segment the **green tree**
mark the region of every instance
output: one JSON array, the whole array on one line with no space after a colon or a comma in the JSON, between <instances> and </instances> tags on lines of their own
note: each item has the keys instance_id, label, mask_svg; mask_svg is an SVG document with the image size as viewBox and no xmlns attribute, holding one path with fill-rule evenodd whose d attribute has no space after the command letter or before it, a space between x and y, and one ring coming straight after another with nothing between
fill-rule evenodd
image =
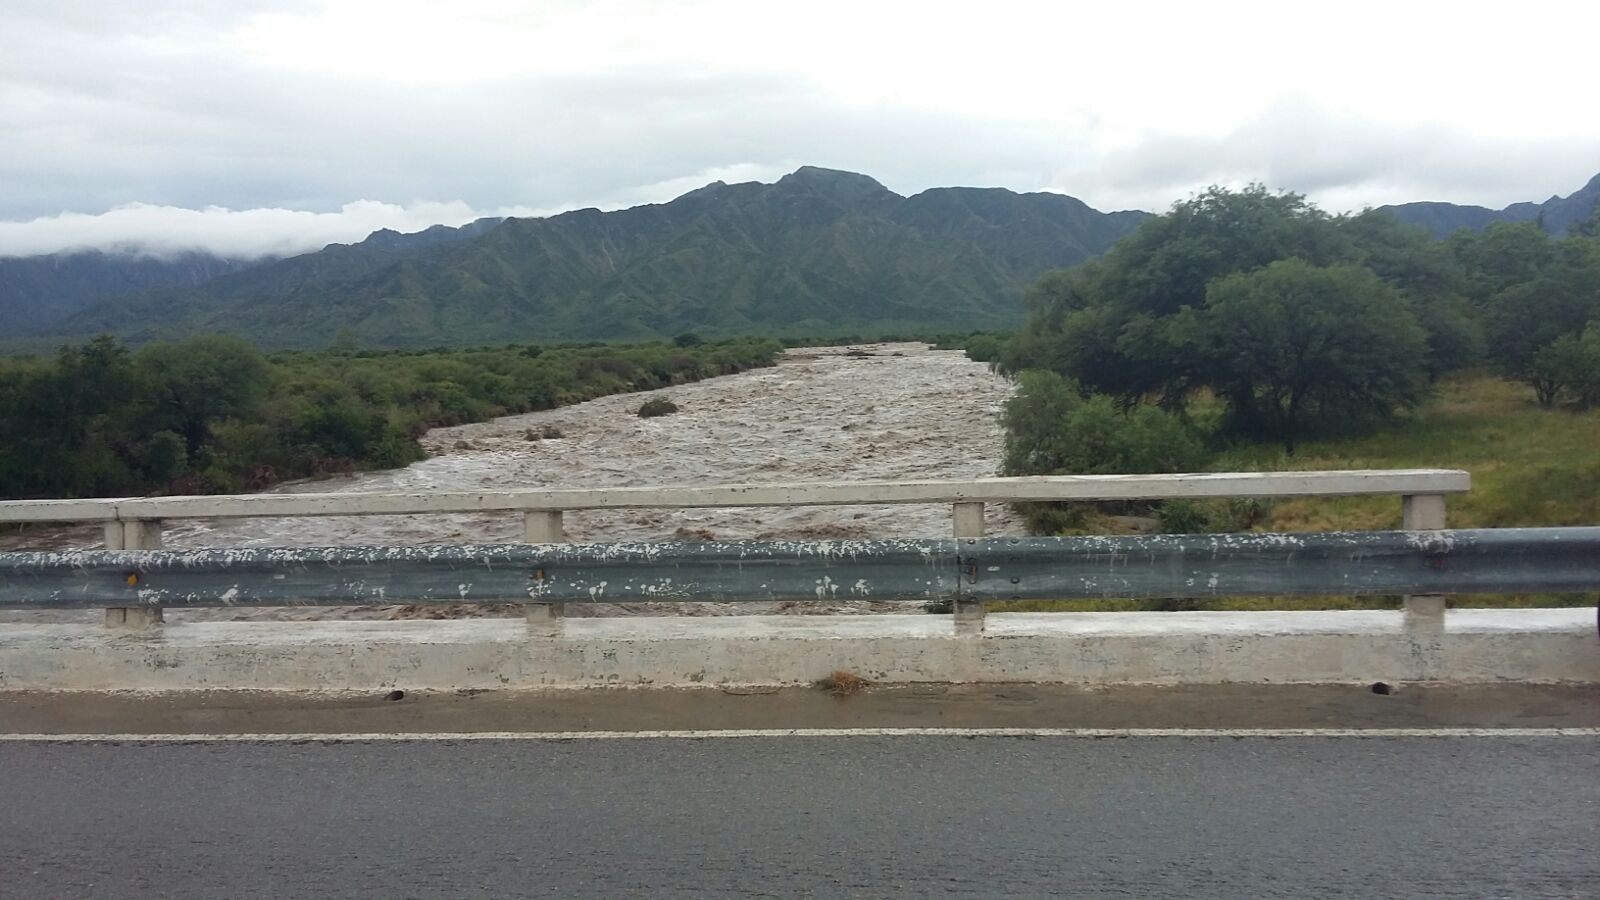
<instances>
[{"instance_id":1,"label":"green tree","mask_svg":"<svg viewBox=\"0 0 1600 900\"><path fill-rule=\"evenodd\" d=\"M1034 330L1059 337L1038 343L1055 356L1048 366L1078 379L1093 390L1119 395L1126 406L1152 393L1162 394L1164 405L1177 406L1202 378L1170 330L1173 315L1203 305L1210 281L1233 272L1249 271L1290 255L1321 263L1347 259L1355 253L1348 239L1334 227L1333 219L1294 193L1275 193L1258 184L1237 192L1214 187L1152 219L1109 251L1102 263L1042 282L1034 300Z\"/></svg>"},{"instance_id":2,"label":"green tree","mask_svg":"<svg viewBox=\"0 0 1600 900\"><path fill-rule=\"evenodd\" d=\"M1481 231L1462 229L1451 235L1448 245L1453 254L1462 264L1468 296L1481 306L1496 294L1512 287L1530 282L1558 260L1556 243L1546 232L1530 223L1493 223Z\"/></svg>"},{"instance_id":3,"label":"green tree","mask_svg":"<svg viewBox=\"0 0 1600 900\"><path fill-rule=\"evenodd\" d=\"M1581 333L1566 333L1535 354L1527 374L1527 381L1535 390L1539 405L1549 408L1563 395L1570 395L1578 408L1589 408L1600 403L1600 321L1589 323Z\"/></svg>"},{"instance_id":4,"label":"green tree","mask_svg":"<svg viewBox=\"0 0 1600 900\"><path fill-rule=\"evenodd\" d=\"M80 347L62 347L53 358L25 361L0 367L0 455L0 496L76 496L124 492L138 485L137 446L149 430L139 379L126 349L110 337L100 337Z\"/></svg>"},{"instance_id":5,"label":"green tree","mask_svg":"<svg viewBox=\"0 0 1600 900\"><path fill-rule=\"evenodd\" d=\"M1368 212L1353 216L1330 217L1298 195L1252 186L1240 192L1214 188L1145 223L1099 261L1043 276L1029 292L1030 323L998 356L998 367L1007 373L1042 367L1074 378L1092 391L1112 393L1127 407L1153 397L1168 409L1181 409L1198 388L1214 387L1221 376L1212 358L1194 353L1192 316L1205 307L1208 289L1219 280L1292 258L1319 267L1361 266L1390 287L1386 297L1400 297L1425 333L1424 366L1429 377L1477 364L1483 359L1485 340L1479 316L1469 298L1476 283L1459 255L1421 229L1403 224L1386 213ZM1521 250L1522 232L1516 231L1474 249L1483 271L1492 270L1506 242ZM1482 283L1499 283L1480 271Z\"/></svg>"},{"instance_id":6,"label":"green tree","mask_svg":"<svg viewBox=\"0 0 1600 900\"><path fill-rule=\"evenodd\" d=\"M1213 388L1228 402L1232 416L1242 428L1279 439L1291 454L1307 426L1384 416L1418 402L1426 371L1426 337L1406 299L1369 270L1351 265L1320 267L1299 259L1277 261L1258 271L1231 275L1214 282L1208 291L1204 310L1181 316L1187 343L1204 362Z\"/></svg>"},{"instance_id":7,"label":"green tree","mask_svg":"<svg viewBox=\"0 0 1600 900\"><path fill-rule=\"evenodd\" d=\"M1206 447L1198 434L1183 418L1146 404L1122 411L1109 395L1084 395L1077 384L1055 373L1031 369L1020 374L1016 392L1005 403L1001 419L1007 432L1001 471L1007 475L1060 474L1104 474L1191 471L1203 465Z\"/></svg>"},{"instance_id":8,"label":"green tree","mask_svg":"<svg viewBox=\"0 0 1600 900\"><path fill-rule=\"evenodd\" d=\"M173 343L151 344L140 350L134 361L148 382L157 429L168 429L183 437L189 458L193 458L205 443L211 423L233 416L247 416L252 405L266 395L270 371L261 352L241 338L225 335L207 335Z\"/></svg>"},{"instance_id":9,"label":"green tree","mask_svg":"<svg viewBox=\"0 0 1600 900\"><path fill-rule=\"evenodd\" d=\"M1484 300L1484 319L1492 363L1509 375L1523 380L1540 390L1536 380L1543 380L1548 373L1536 373L1533 368L1536 356L1562 336L1581 332L1589 321L1600 320L1600 241L1580 237L1550 242L1544 260L1535 268L1528 268L1525 280L1510 282Z\"/></svg>"},{"instance_id":10,"label":"green tree","mask_svg":"<svg viewBox=\"0 0 1600 900\"><path fill-rule=\"evenodd\" d=\"M1338 226L1357 251L1351 262L1358 262L1408 298L1428 338L1428 372L1431 377L1477 365L1483 360L1486 350L1482 323L1468 298L1467 269L1445 243L1435 240L1425 228L1405 224L1388 213L1368 211L1338 220Z\"/></svg>"}]
</instances>

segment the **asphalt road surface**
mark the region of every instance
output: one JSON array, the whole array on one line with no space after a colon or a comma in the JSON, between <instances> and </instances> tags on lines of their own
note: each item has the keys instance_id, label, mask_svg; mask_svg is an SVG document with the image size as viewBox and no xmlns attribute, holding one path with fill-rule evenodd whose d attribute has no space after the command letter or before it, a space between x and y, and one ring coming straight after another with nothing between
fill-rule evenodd
<instances>
[{"instance_id":1,"label":"asphalt road surface","mask_svg":"<svg viewBox=\"0 0 1600 900\"><path fill-rule=\"evenodd\" d=\"M1154 897L1600 897L1600 741L1591 735L1536 737L757 737L341 743L0 743L0 897L583 897L993 896Z\"/></svg>"}]
</instances>

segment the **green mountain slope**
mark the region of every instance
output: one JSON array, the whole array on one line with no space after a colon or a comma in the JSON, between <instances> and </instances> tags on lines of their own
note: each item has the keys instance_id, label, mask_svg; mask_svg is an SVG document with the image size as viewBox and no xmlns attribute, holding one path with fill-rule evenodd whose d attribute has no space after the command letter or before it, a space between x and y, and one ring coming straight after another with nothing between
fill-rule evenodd
<instances>
[{"instance_id":1,"label":"green mountain slope","mask_svg":"<svg viewBox=\"0 0 1600 900\"><path fill-rule=\"evenodd\" d=\"M511 219L476 236L374 266L370 257L350 266L341 246L259 267L185 291L165 291L104 305L73 319L60 331L82 333L110 330L138 340L202 331L238 332L268 346L322 347L342 327L369 347L498 344L514 341L642 339L693 331L708 334L831 334L878 330L959 330L1013 326L1023 319L1022 291L1038 274L1098 255L1143 220L1144 212L1101 213L1070 197L993 189L941 188L902 198L866 176L805 166L774 184L710 184L667 203L610 212L587 209L541 219Z\"/></svg>"},{"instance_id":2,"label":"green mountain slope","mask_svg":"<svg viewBox=\"0 0 1600 900\"><path fill-rule=\"evenodd\" d=\"M92 250L23 257L0 258L0 334L26 333L52 326L108 298L131 295L167 287L194 287L221 275L258 265L258 261L230 259L198 251L167 257L158 257Z\"/></svg>"},{"instance_id":3,"label":"green mountain slope","mask_svg":"<svg viewBox=\"0 0 1600 900\"><path fill-rule=\"evenodd\" d=\"M45 332L61 334L111 332L145 340L204 330L250 334L242 328L198 324L224 321L236 310L266 310L297 297L333 295L403 262L439 254L447 247L488 234L504 220L487 217L457 228L439 225L409 235L382 228L355 244L331 244L321 250L255 266L213 278L192 288L173 287L106 299Z\"/></svg>"}]
</instances>

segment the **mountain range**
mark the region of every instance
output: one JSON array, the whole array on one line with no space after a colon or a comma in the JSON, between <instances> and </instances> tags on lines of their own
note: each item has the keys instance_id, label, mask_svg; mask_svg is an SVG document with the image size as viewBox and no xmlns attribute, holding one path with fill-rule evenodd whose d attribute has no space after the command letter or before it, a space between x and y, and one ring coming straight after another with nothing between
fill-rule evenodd
<instances>
[{"instance_id":1,"label":"mountain range","mask_svg":"<svg viewBox=\"0 0 1600 900\"><path fill-rule=\"evenodd\" d=\"M1403 221L1428 228L1439 238L1463 228L1481 229L1495 222L1535 222L1552 234L1563 235L1574 225L1588 220L1594 214L1600 198L1600 173L1581 189L1566 197L1553 196L1542 203L1520 202L1498 210L1477 206L1425 201L1380 207Z\"/></svg>"},{"instance_id":2,"label":"mountain range","mask_svg":"<svg viewBox=\"0 0 1600 900\"><path fill-rule=\"evenodd\" d=\"M28 257L0 258L0 324L24 332L47 328L102 300L162 288L196 287L220 276L259 264L256 260L232 259L201 252L189 252L167 258L97 250L86 250Z\"/></svg>"},{"instance_id":3,"label":"mountain range","mask_svg":"<svg viewBox=\"0 0 1600 900\"><path fill-rule=\"evenodd\" d=\"M208 330L241 332L268 346L322 346L342 328L364 346L420 346L566 340L645 339L692 331L708 335L747 333L838 334L853 331L972 329L1010 326L1021 320L1023 290L1039 273L1096 256L1139 224L1146 213L1101 213L1066 195L941 187L904 198L864 175L805 166L774 183L710 184L669 202L610 212L586 209L544 218L512 219L482 228L468 238L390 251L374 253L374 238L221 276L195 288L176 287L103 302L58 323L54 331L79 334L113 331L135 340Z\"/></svg>"},{"instance_id":4,"label":"mountain range","mask_svg":"<svg viewBox=\"0 0 1600 900\"><path fill-rule=\"evenodd\" d=\"M664 203L608 212L588 208L545 218L483 219L458 228L438 226L411 235L382 230L355 244L333 244L310 254L252 263L194 254L163 261L95 252L0 260L0 333L41 345L110 331L135 342L207 331L241 333L268 347L323 347L341 330L362 346L415 347L545 341L648 339L692 331L711 336L756 332L777 335L953 331L1013 327L1023 318L1022 291L1044 271L1072 265L1102 253L1150 215L1139 211L1101 213L1069 195L948 186L901 197L866 175L807 166L771 184L716 182ZM1415 203L1384 208L1403 220L1443 233L1496 221L1538 221L1553 232L1586 218L1600 192L1599 175L1577 194L1497 211L1451 204Z\"/></svg>"}]
</instances>

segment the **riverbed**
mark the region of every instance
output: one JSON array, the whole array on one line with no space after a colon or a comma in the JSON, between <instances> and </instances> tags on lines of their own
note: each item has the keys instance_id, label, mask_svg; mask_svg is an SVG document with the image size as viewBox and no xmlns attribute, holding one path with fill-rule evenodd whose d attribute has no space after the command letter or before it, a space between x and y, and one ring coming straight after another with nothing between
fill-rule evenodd
<instances>
[{"instance_id":1,"label":"riverbed","mask_svg":"<svg viewBox=\"0 0 1600 900\"><path fill-rule=\"evenodd\" d=\"M618 395L557 409L432 430L420 440L429 457L408 467L280 485L273 493L470 491L986 477L996 474L1003 444L997 414L1012 385L958 351L933 350L922 344L898 343L788 350L776 366L669 388L649 395ZM951 528L949 505L581 511L566 514L565 535L571 541L749 539L808 539L947 536ZM170 520L164 537L167 547L316 546L512 542L524 539L519 513L456 515ZM98 531L84 528L32 533L25 541L11 538L6 548L96 546ZM1022 523L1007 506L990 504L985 523L991 534L1022 533ZM636 412L647 396L664 396L679 407L677 414L641 419ZM772 610L695 603L681 611L702 614ZM266 611L230 610L203 613L231 618L254 617ZM836 608L794 604L793 611L857 611L842 603ZM297 617L345 615L349 610L296 610ZM643 611L606 608L599 614Z\"/></svg>"}]
</instances>

